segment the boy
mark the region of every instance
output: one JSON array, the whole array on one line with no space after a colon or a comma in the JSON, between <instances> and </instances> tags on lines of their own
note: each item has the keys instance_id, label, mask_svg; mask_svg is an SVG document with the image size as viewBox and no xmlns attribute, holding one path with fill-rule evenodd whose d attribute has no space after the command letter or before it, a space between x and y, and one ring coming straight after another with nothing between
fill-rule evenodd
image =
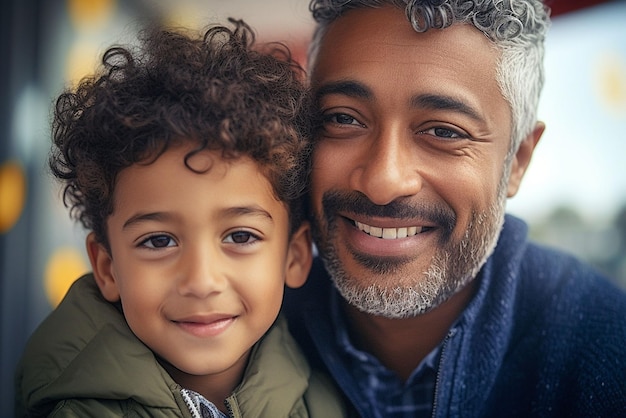
<instances>
[{"instance_id":1,"label":"boy","mask_svg":"<svg viewBox=\"0 0 626 418\"><path fill-rule=\"evenodd\" d=\"M90 231L85 244L94 273L77 280L60 306L36 330L24 353L16 376L18 415L91 416L269 417L340 416L343 411L331 387L311 372L279 315L284 286L301 286L306 279L312 261L309 225L303 220L302 195L307 175L309 99L300 71L283 48L267 55L253 50L254 35L242 21L233 21L234 29L216 26L199 39L171 31L149 31L138 51L114 46L103 55L104 71L58 97L53 124L54 146L49 163L54 175L65 182L64 200L73 215Z\"/></svg>"}]
</instances>

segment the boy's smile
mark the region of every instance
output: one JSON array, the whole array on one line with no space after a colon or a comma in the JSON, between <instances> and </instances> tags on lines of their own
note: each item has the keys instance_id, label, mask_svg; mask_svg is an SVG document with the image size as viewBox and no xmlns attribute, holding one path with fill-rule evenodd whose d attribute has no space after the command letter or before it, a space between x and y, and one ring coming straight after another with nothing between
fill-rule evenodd
<instances>
[{"instance_id":1,"label":"boy's smile","mask_svg":"<svg viewBox=\"0 0 626 418\"><path fill-rule=\"evenodd\" d=\"M197 337L210 337L219 335L235 322L238 317L237 316L217 314L218 315L193 315L189 317L173 320L171 320L183 330Z\"/></svg>"}]
</instances>

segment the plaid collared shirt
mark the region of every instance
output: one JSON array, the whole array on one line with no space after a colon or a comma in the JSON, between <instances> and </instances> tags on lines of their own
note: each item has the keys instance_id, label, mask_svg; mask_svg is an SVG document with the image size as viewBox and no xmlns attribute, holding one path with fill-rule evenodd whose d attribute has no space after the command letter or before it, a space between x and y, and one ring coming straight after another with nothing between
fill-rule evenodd
<instances>
[{"instance_id":1,"label":"plaid collared shirt","mask_svg":"<svg viewBox=\"0 0 626 418\"><path fill-rule=\"evenodd\" d=\"M182 389L181 394L186 405L194 418L228 418L228 416L220 411L217 406L198 393L188 389Z\"/></svg>"},{"instance_id":2,"label":"plaid collared shirt","mask_svg":"<svg viewBox=\"0 0 626 418\"><path fill-rule=\"evenodd\" d=\"M438 360L441 347L436 347L420 364L413 372L404 384L391 370L385 367L373 356L366 352L356 349L350 340L347 330L345 319L341 313L340 304L336 296L332 303L332 316L337 338L337 345L348 361L347 365L352 374L352 379L369 403L369 408L375 417L384 418L413 418L430 417L432 412Z\"/></svg>"}]
</instances>

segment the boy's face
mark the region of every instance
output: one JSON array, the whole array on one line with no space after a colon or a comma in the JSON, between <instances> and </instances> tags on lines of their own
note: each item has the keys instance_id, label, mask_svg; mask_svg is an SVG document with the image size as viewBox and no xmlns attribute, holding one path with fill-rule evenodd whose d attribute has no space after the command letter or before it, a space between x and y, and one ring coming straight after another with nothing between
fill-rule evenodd
<instances>
[{"instance_id":1,"label":"boy's face","mask_svg":"<svg viewBox=\"0 0 626 418\"><path fill-rule=\"evenodd\" d=\"M201 173L193 172L183 164L190 147L177 147L167 151L151 165L136 164L120 172L116 186L114 210L107 223L111 255L90 236L87 245L96 279L105 298L110 301L121 300L125 317L132 331L162 359L166 368L177 382L196 391L213 381L220 386L237 384L245 366L250 348L271 326L281 307L284 284L296 287L303 283L310 268L311 258L308 225L302 227L288 240L288 213L285 205L274 197L270 184L252 160L244 158L226 162L216 153L205 151L189 159L190 166Z\"/></svg>"}]
</instances>

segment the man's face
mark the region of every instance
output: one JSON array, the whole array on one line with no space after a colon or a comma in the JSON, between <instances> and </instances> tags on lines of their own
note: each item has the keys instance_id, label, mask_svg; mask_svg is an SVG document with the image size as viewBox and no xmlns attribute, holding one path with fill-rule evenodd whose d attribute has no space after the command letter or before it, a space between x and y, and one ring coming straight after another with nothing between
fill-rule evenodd
<instances>
[{"instance_id":1,"label":"man's face","mask_svg":"<svg viewBox=\"0 0 626 418\"><path fill-rule=\"evenodd\" d=\"M413 31L402 10L387 6L379 9L361 9L350 11L331 25L322 42L312 74L312 84L323 119L323 128L318 136L313 157L311 195L317 245L338 288L347 301L366 313L392 318L410 317L429 310L447 299L471 280L494 248L502 222L508 182L503 176L511 129L510 110L497 85L495 72L498 53L483 34L468 25L458 24L444 30L431 30L422 34Z\"/></svg>"}]
</instances>

